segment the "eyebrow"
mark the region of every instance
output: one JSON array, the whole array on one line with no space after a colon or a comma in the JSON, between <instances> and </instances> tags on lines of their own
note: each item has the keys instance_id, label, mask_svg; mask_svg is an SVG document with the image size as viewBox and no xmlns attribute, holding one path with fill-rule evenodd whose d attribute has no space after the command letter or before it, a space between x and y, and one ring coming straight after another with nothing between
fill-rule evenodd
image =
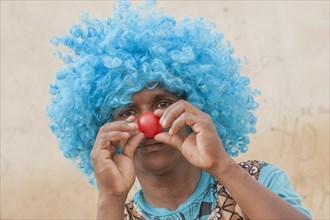
<instances>
[{"instance_id":1,"label":"eyebrow","mask_svg":"<svg viewBox=\"0 0 330 220\"><path fill-rule=\"evenodd\" d=\"M173 94L169 93L170 94L164 94L161 93L157 94L153 94L152 97L152 101L155 101L160 100L166 98L168 98L173 99L174 97L179 100L180 99L182 99L177 95ZM136 107L137 106L133 103L127 105L117 109L114 111L116 112L115 115L118 114L123 111L127 109Z\"/></svg>"},{"instance_id":2,"label":"eyebrow","mask_svg":"<svg viewBox=\"0 0 330 220\"><path fill-rule=\"evenodd\" d=\"M153 101L165 98L173 98L169 96L172 96L174 94L155 94L154 96L153 94L152 100L155 100ZM174 95L176 98L180 98L178 96Z\"/></svg>"}]
</instances>

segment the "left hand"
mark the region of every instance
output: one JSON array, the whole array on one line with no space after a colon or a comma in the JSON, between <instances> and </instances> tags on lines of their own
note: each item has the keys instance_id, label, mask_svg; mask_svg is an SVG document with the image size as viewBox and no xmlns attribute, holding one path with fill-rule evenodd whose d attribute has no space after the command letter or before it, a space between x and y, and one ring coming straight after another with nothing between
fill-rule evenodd
<instances>
[{"instance_id":1,"label":"left hand","mask_svg":"<svg viewBox=\"0 0 330 220\"><path fill-rule=\"evenodd\" d=\"M170 131L160 133L153 138L157 141L165 143L178 149L182 154L191 164L212 174L215 169L218 174L220 172L224 172L230 167L228 167L231 163L232 159L230 157L225 151L224 147L211 118L208 114L198 109L198 108L184 100L179 100L164 110L159 109L155 111L155 114L161 117L160 122L163 128L168 129ZM185 125L189 127L193 130L187 137L182 137L177 134Z\"/></svg>"}]
</instances>

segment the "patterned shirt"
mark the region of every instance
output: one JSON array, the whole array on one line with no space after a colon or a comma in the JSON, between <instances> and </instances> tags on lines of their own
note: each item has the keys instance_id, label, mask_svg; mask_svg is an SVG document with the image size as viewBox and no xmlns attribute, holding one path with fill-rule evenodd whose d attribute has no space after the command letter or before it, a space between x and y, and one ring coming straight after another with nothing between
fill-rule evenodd
<instances>
[{"instance_id":1,"label":"patterned shirt","mask_svg":"<svg viewBox=\"0 0 330 220\"><path fill-rule=\"evenodd\" d=\"M194 219L205 220L210 219L217 220L232 219L243 220L247 218L231 196L227 189L217 182L211 175L204 171L202 171L201 177L197 186L193 194L182 204L174 211L167 208L158 208L154 207L145 201L142 190L139 190L135 195L133 200L126 204L127 219L141 219L174 220L190 220ZM291 204L306 215L311 217L311 215L307 209L301 205L301 198L294 190L286 173L272 165L263 162L255 161L247 161L240 164L245 170L262 184Z\"/></svg>"}]
</instances>

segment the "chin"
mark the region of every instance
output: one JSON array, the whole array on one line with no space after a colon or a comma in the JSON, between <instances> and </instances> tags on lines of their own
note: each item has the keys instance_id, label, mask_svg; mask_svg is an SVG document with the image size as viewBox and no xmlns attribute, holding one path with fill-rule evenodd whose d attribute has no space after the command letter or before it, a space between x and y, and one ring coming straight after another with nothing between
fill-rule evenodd
<instances>
[{"instance_id":1,"label":"chin","mask_svg":"<svg viewBox=\"0 0 330 220\"><path fill-rule=\"evenodd\" d=\"M144 148L137 149L136 156L135 154L134 162L135 166L138 171L138 172L149 173L154 175L159 174L166 172L177 165L175 164L179 162L183 159L179 151L172 147L165 145L162 146L154 146L153 149L142 149Z\"/></svg>"}]
</instances>

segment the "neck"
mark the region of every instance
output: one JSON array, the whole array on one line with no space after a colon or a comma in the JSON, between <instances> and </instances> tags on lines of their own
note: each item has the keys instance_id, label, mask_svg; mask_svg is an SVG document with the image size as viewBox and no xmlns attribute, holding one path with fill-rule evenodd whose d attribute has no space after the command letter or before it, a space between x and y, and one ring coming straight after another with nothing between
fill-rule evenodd
<instances>
[{"instance_id":1,"label":"neck","mask_svg":"<svg viewBox=\"0 0 330 220\"><path fill-rule=\"evenodd\" d=\"M143 190L143 196L146 201L153 206L159 208L166 207L173 211L177 209L179 205L185 202L188 198L195 190L197 186L201 176L201 170L187 163L182 165L181 167L175 167L175 169L170 170L160 174L154 175L148 174L144 172L136 172L140 183Z\"/></svg>"}]
</instances>

